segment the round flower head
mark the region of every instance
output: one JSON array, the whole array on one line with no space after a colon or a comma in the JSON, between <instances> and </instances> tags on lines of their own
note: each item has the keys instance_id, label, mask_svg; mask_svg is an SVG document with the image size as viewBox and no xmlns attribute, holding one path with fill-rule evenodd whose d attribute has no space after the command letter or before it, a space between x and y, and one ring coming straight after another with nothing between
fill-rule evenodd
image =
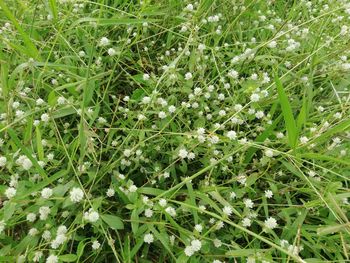
<instances>
[{"instance_id":1,"label":"round flower head","mask_svg":"<svg viewBox=\"0 0 350 263\"><path fill-rule=\"evenodd\" d=\"M100 241L94 240L96 241L93 241L92 245L92 249L95 250L99 249L101 245L99 242Z\"/></svg>"},{"instance_id":2,"label":"round flower head","mask_svg":"<svg viewBox=\"0 0 350 263\"><path fill-rule=\"evenodd\" d=\"M144 238L144 242L149 244L153 242L154 240L154 238L152 234L150 233L146 234L145 234Z\"/></svg>"},{"instance_id":3,"label":"round flower head","mask_svg":"<svg viewBox=\"0 0 350 263\"><path fill-rule=\"evenodd\" d=\"M41 192L41 194L42 198L47 199L51 197L53 193L52 189L48 188L44 188Z\"/></svg>"},{"instance_id":4,"label":"round flower head","mask_svg":"<svg viewBox=\"0 0 350 263\"><path fill-rule=\"evenodd\" d=\"M277 227L278 225L277 220L275 219L276 218L270 217L264 221L264 223L265 227L269 229L273 229Z\"/></svg>"},{"instance_id":5,"label":"round flower head","mask_svg":"<svg viewBox=\"0 0 350 263\"><path fill-rule=\"evenodd\" d=\"M5 194L8 199L9 199L13 198L16 194L17 191L16 190L14 187L10 187L6 189Z\"/></svg>"},{"instance_id":6,"label":"round flower head","mask_svg":"<svg viewBox=\"0 0 350 263\"><path fill-rule=\"evenodd\" d=\"M55 255L51 255L46 259L46 263L58 263L58 257Z\"/></svg>"},{"instance_id":7,"label":"round flower head","mask_svg":"<svg viewBox=\"0 0 350 263\"><path fill-rule=\"evenodd\" d=\"M75 187L70 191L70 199L72 202L77 203L81 201L83 199L84 195L83 191L79 188Z\"/></svg>"}]
</instances>

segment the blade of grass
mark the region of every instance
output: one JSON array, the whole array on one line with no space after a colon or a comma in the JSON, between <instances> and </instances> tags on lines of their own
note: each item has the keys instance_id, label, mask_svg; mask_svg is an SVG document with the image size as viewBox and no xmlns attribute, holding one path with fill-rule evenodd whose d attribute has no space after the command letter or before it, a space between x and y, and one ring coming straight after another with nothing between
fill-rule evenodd
<instances>
[{"instance_id":1,"label":"blade of grass","mask_svg":"<svg viewBox=\"0 0 350 263\"><path fill-rule=\"evenodd\" d=\"M282 84L277 74L275 76L275 82L278 93L279 100L281 105L283 115L288 136L288 139L290 147L295 148L296 145L298 132L295 120L293 114L291 106L288 100L287 94L286 94Z\"/></svg>"},{"instance_id":2,"label":"blade of grass","mask_svg":"<svg viewBox=\"0 0 350 263\"><path fill-rule=\"evenodd\" d=\"M24 30L18 22L16 18L5 3L4 0L0 0L0 6L2 10L7 17L12 23L19 33L22 38L26 48L24 51L29 56L36 59L37 60L41 60L40 57L39 53L36 47Z\"/></svg>"}]
</instances>

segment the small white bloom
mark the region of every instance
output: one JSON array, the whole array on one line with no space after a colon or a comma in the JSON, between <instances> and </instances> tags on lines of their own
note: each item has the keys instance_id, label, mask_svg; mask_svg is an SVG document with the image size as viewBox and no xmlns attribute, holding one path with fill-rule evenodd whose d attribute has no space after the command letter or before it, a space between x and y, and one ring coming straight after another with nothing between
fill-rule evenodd
<instances>
[{"instance_id":1,"label":"small white bloom","mask_svg":"<svg viewBox=\"0 0 350 263\"><path fill-rule=\"evenodd\" d=\"M147 218L148 218L152 217L153 213L153 210L148 208L144 210L146 211L144 213Z\"/></svg>"},{"instance_id":2,"label":"small white bloom","mask_svg":"<svg viewBox=\"0 0 350 263\"><path fill-rule=\"evenodd\" d=\"M154 238L152 234L150 233L146 234L145 234L144 238L144 242L149 244L153 242L154 240Z\"/></svg>"},{"instance_id":3,"label":"small white bloom","mask_svg":"<svg viewBox=\"0 0 350 263\"><path fill-rule=\"evenodd\" d=\"M0 158L0 167L4 167L6 165L7 159L6 157L2 156Z\"/></svg>"},{"instance_id":4,"label":"small white bloom","mask_svg":"<svg viewBox=\"0 0 350 263\"><path fill-rule=\"evenodd\" d=\"M26 216L26 220L30 222L34 222L36 219L36 214L32 213L30 213Z\"/></svg>"},{"instance_id":5,"label":"small white bloom","mask_svg":"<svg viewBox=\"0 0 350 263\"><path fill-rule=\"evenodd\" d=\"M250 199L246 199L243 201L244 203L247 208L253 208L254 204L252 200Z\"/></svg>"},{"instance_id":6,"label":"small white bloom","mask_svg":"<svg viewBox=\"0 0 350 263\"><path fill-rule=\"evenodd\" d=\"M5 194L8 199L9 199L13 198L16 194L16 189L14 187L10 187L6 189Z\"/></svg>"},{"instance_id":7,"label":"small white bloom","mask_svg":"<svg viewBox=\"0 0 350 263\"><path fill-rule=\"evenodd\" d=\"M161 207L165 207L167 205L167 201L165 199L161 199L159 200L159 204Z\"/></svg>"},{"instance_id":8,"label":"small white bloom","mask_svg":"<svg viewBox=\"0 0 350 263\"><path fill-rule=\"evenodd\" d=\"M53 193L52 189L48 188L44 188L41 192L41 194L42 198L47 199L51 197Z\"/></svg>"},{"instance_id":9,"label":"small white bloom","mask_svg":"<svg viewBox=\"0 0 350 263\"><path fill-rule=\"evenodd\" d=\"M117 52L116 51L114 48L109 48L107 52L109 56L115 56Z\"/></svg>"},{"instance_id":10,"label":"small white bloom","mask_svg":"<svg viewBox=\"0 0 350 263\"><path fill-rule=\"evenodd\" d=\"M265 193L265 197L268 198L272 198L273 194L274 193L270 190L266 190Z\"/></svg>"},{"instance_id":11,"label":"small white bloom","mask_svg":"<svg viewBox=\"0 0 350 263\"><path fill-rule=\"evenodd\" d=\"M92 245L92 249L95 250L99 249L101 245L99 242L100 241L94 240L96 241L93 241Z\"/></svg>"},{"instance_id":12,"label":"small white bloom","mask_svg":"<svg viewBox=\"0 0 350 263\"><path fill-rule=\"evenodd\" d=\"M194 228L196 228L194 229L200 233L201 231L202 233L203 227L201 224L196 224Z\"/></svg>"},{"instance_id":13,"label":"small white bloom","mask_svg":"<svg viewBox=\"0 0 350 263\"><path fill-rule=\"evenodd\" d=\"M223 209L223 213L228 216L230 216L232 213L233 212L231 207L227 206L226 205Z\"/></svg>"},{"instance_id":14,"label":"small white bloom","mask_svg":"<svg viewBox=\"0 0 350 263\"><path fill-rule=\"evenodd\" d=\"M104 37L103 36L100 40L99 45L102 46L108 46L110 44L110 40L108 38Z\"/></svg>"},{"instance_id":15,"label":"small white bloom","mask_svg":"<svg viewBox=\"0 0 350 263\"><path fill-rule=\"evenodd\" d=\"M84 213L84 219L92 223L97 222L99 218L99 216L98 212L97 212L92 209L88 210L90 211Z\"/></svg>"},{"instance_id":16,"label":"small white bloom","mask_svg":"<svg viewBox=\"0 0 350 263\"><path fill-rule=\"evenodd\" d=\"M84 197L84 193L80 188L74 187L70 192L70 200L75 203L76 203L80 202L83 198Z\"/></svg>"},{"instance_id":17,"label":"small white bloom","mask_svg":"<svg viewBox=\"0 0 350 263\"><path fill-rule=\"evenodd\" d=\"M150 75L148 74L143 74L143 80L147 81L148 80L150 79Z\"/></svg>"},{"instance_id":18,"label":"small white bloom","mask_svg":"<svg viewBox=\"0 0 350 263\"><path fill-rule=\"evenodd\" d=\"M191 245L192 249L196 252L200 250L202 245L200 240L196 239L195 239L191 241Z\"/></svg>"},{"instance_id":19,"label":"small white bloom","mask_svg":"<svg viewBox=\"0 0 350 263\"><path fill-rule=\"evenodd\" d=\"M260 98L259 94L253 93L250 98L251 101L253 102L257 102L261 99Z\"/></svg>"},{"instance_id":20,"label":"small white bloom","mask_svg":"<svg viewBox=\"0 0 350 263\"><path fill-rule=\"evenodd\" d=\"M264 223L265 227L269 229L273 229L277 227L278 225L276 219L272 217L270 217L264 221Z\"/></svg>"},{"instance_id":21,"label":"small white bloom","mask_svg":"<svg viewBox=\"0 0 350 263\"><path fill-rule=\"evenodd\" d=\"M45 113L41 115L41 120L44 122L48 122L49 120L49 115Z\"/></svg>"},{"instance_id":22,"label":"small white bloom","mask_svg":"<svg viewBox=\"0 0 350 263\"><path fill-rule=\"evenodd\" d=\"M176 211L172 206L171 208L170 206L165 209L165 210L170 216L175 217L176 215Z\"/></svg>"},{"instance_id":23,"label":"small white bloom","mask_svg":"<svg viewBox=\"0 0 350 263\"><path fill-rule=\"evenodd\" d=\"M192 79L193 75L192 77L192 73L188 72L185 74L185 80L189 80Z\"/></svg>"},{"instance_id":24,"label":"small white bloom","mask_svg":"<svg viewBox=\"0 0 350 263\"><path fill-rule=\"evenodd\" d=\"M185 149L180 149L179 152L178 156L183 159L187 157L188 155L188 151Z\"/></svg>"},{"instance_id":25,"label":"small white bloom","mask_svg":"<svg viewBox=\"0 0 350 263\"><path fill-rule=\"evenodd\" d=\"M166 113L164 111L160 111L158 114L158 116L161 120L162 119L166 118Z\"/></svg>"},{"instance_id":26,"label":"small white bloom","mask_svg":"<svg viewBox=\"0 0 350 263\"><path fill-rule=\"evenodd\" d=\"M109 197L113 197L115 194L115 190L113 188L109 188L106 193L107 196Z\"/></svg>"},{"instance_id":27,"label":"small white bloom","mask_svg":"<svg viewBox=\"0 0 350 263\"><path fill-rule=\"evenodd\" d=\"M272 158L274 156L274 152L270 149L266 149L265 152L265 156L270 157L268 158Z\"/></svg>"},{"instance_id":28,"label":"small white bloom","mask_svg":"<svg viewBox=\"0 0 350 263\"><path fill-rule=\"evenodd\" d=\"M246 217L246 219L245 217L242 221L242 225L245 227L250 227L251 225L251 219L250 219Z\"/></svg>"},{"instance_id":29,"label":"small white bloom","mask_svg":"<svg viewBox=\"0 0 350 263\"><path fill-rule=\"evenodd\" d=\"M46 263L58 263L58 257L55 255L51 255L46 259Z\"/></svg>"},{"instance_id":30,"label":"small white bloom","mask_svg":"<svg viewBox=\"0 0 350 263\"><path fill-rule=\"evenodd\" d=\"M193 255L195 251L193 250L192 246L186 246L185 250L184 251L185 255L189 257Z\"/></svg>"},{"instance_id":31,"label":"small white bloom","mask_svg":"<svg viewBox=\"0 0 350 263\"><path fill-rule=\"evenodd\" d=\"M234 140L238 137L237 136L236 132L231 130L232 131L228 131L226 136L230 139L233 140Z\"/></svg>"}]
</instances>

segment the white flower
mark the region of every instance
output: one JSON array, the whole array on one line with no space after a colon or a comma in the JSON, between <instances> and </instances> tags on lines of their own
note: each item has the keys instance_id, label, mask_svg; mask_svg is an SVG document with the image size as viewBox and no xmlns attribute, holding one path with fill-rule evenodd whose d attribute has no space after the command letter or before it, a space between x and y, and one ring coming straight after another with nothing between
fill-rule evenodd
<instances>
[{"instance_id":1,"label":"white flower","mask_svg":"<svg viewBox=\"0 0 350 263\"><path fill-rule=\"evenodd\" d=\"M166 118L166 113L164 111L160 111L158 114L158 116L161 120L162 119Z\"/></svg>"},{"instance_id":2,"label":"white flower","mask_svg":"<svg viewBox=\"0 0 350 263\"><path fill-rule=\"evenodd\" d=\"M146 234L144 236L144 242L149 244L153 242L154 240L154 238L152 234L150 233Z\"/></svg>"},{"instance_id":3,"label":"white flower","mask_svg":"<svg viewBox=\"0 0 350 263\"><path fill-rule=\"evenodd\" d=\"M74 187L70 192L70 200L75 203L76 203L80 202L83 198L84 197L84 193L80 188Z\"/></svg>"},{"instance_id":4,"label":"white flower","mask_svg":"<svg viewBox=\"0 0 350 263\"><path fill-rule=\"evenodd\" d=\"M109 188L106 193L107 196L109 197L113 197L115 194L115 190L113 188Z\"/></svg>"},{"instance_id":5,"label":"white flower","mask_svg":"<svg viewBox=\"0 0 350 263\"><path fill-rule=\"evenodd\" d=\"M270 190L266 190L265 193L265 197L270 198L272 198L273 194L274 193Z\"/></svg>"},{"instance_id":6,"label":"white flower","mask_svg":"<svg viewBox=\"0 0 350 263\"><path fill-rule=\"evenodd\" d=\"M231 200L232 199L236 198L236 193L235 192L231 192L230 195Z\"/></svg>"},{"instance_id":7,"label":"white flower","mask_svg":"<svg viewBox=\"0 0 350 263\"><path fill-rule=\"evenodd\" d=\"M275 48L277 46L277 42L276 41L272 41L266 45L270 48Z\"/></svg>"},{"instance_id":8,"label":"white flower","mask_svg":"<svg viewBox=\"0 0 350 263\"><path fill-rule=\"evenodd\" d=\"M247 227L251 226L251 220L250 219L246 217L246 219L245 217L242 221L242 225L245 227Z\"/></svg>"},{"instance_id":9,"label":"white flower","mask_svg":"<svg viewBox=\"0 0 350 263\"><path fill-rule=\"evenodd\" d=\"M78 57L83 57L87 54L83 51L79 51L78 55L80 56Z\"/></svg>"},{"instance_id":10,"label":"white flower","mask_svg":"<svg viewBox=\"0 0 350 263\"><path fill-rule=\"evenodd\" d=\"M66 234L68 230L66 226L64 225L60 225L57 230L57 235L62 234Z\"/></svg>"},{"instance_id":11,"label":"white flower","mask_svg":"<svg viewBox=\"0 0 350 263\"><path fill-rule=\"evenodd\" d=\"M6 223L5 224L4 220L1 220L0 223L0 234L4 231Z\"/></svg>"},{"instance_id":12,"label":"white flower","mask_svg":"<svg viewBox=\"0 0 350 263\"><path fill-rule=\"evenodd\" d=\"M64 97L60 96L57 100L58 105L63 105L66 101L66 99Z\"/></svg>"},{"instance_id":13,"label":"white flower","mask_svg":"<svg viewBox=\"0 0 350 263\"><path fill-rule=\"evenodd\" d=\"M41 192L41 194L42 198L47 199L51 197L53 193L52 189L48 188L44 188Z\"/></svg>"},{"instance_id":14,"label":"white flower","mask_svg":"<svg viewBox=\"0 0 350 263\"><path fill-rule=\"evenodd\" d=\"M273 229L277 227L278 225L276 219L272 217L270 217L264 221L264 223L265 227L269 229Z\"/></svg>"},{"instance_id":15,"label":"white flower","mask_svg":"<svg viewBox=\"0 0 350 263\"><path fill-rule=\"evenodd\" d=\"M183 159L187 157L188 155L188 151L185 149L180 149L179 152L178 156Z\"/></svg>"},{"instance_id":16,"label":"white flower","mask_svg":"<svg viewBox=\"0 0 350 263\"><path fill-rule=\"evenodd\" d=\"M165 207L167 205L167 201L166 200L162 198L162 199L159 200L159 204L161 207Z\"/></svg>"},{"instance_id":17,"label":"white flower","mask_svg":"<svg viewBox=\"0 0 350 263\"><path fill-rule=\"evenodd\" d=\"M38 229L35 228L31 228L29 231L29 235L32 236L34 236L38 234L39 233Z\"/></svg>"},{"instance_id":18,"label":"white flower","mask_svg":"<svg viewBox=\"0 0 350 263\"><path fill-rule=\"evenodd\" d=\"M254 204L251 199L246 199L243 201L246 207L249 208L253 208Z\"/></svg>"},{"instance_id":19,"label":"white flower","mask_svg":"<svg viewBox=\"0 0 350 263\"><path fill-rule=\"evenodd\" d=\"M274 152L270 149L266 149L264 153L266 154L264 155L270 158L272 158L274 156Z\"/></svg>"},{"instance_id":20,"label":"white flower","mask_svg":"<svg viewBox=\"0 0 350 263\"><path fill-rule=\"evenodd\" d=\"M132 153L133 152L129 149L125 149L123 152L123 155L126 157L130 157Z\"/></svg>"},{"instance_id":21,"label":"white flower","mask_svg":"<svg viewBox=\"0 0 350 263\"><path fill-rule=\"evenodd\" d=\"M16 160L16 164L22 166L23 169L25 170L29 170L32 166L33 165L30 159L23 155L22 155Z\"/></svg>"},{"instance_id":22,"label":"white flower","mask_svg":"<svg viewBox=\"0 0 350 263\"><path fill-rule=\"evenodd\" d=\"M92 223L96 222L99 218L99 216L98 212L94 211L91 207L89 210L89 211L84 213L84 219Z\"/></svg>"},{"instance_id":23,"label":"white flower","mask_svg":"<svg viewBox=\"0 0 350 263\"><path fill-rule=\"evenodd\" d=\"M2 156L0 158L0 167L4 167L6 165L7 159L6 157Z\"/></svg>"},{"instance_id":24,"label":"white flower","mask_svg":"<svg viewBox=\"0 0 350 263\"><path fill-rule=\"evenodd\" d=\"M191 241L191 245L192 249L196 252L200 250L202 245L200 240L196 239L195 239Z\"/></svg>"},{"instance_id":25,"label":"white flower","mask_svg":"<svg viewBox=\"0 0 350 263\"><path fill-rule=\"evenodd\" d=\"M65 242L66 242L67 238L65 234L57 234L56 238L51 242L51 248L56 249Z\"/></svg>"},{"instance_id":26,"label":"white flower","mask_svg":"<svg viewBox=\"0 0 350 263\"><path fill-rule=\"evenodd\" d=\"M185 250L184 251L185 255L189 257L193 255L195 251L193 250L192 246L186 246Z\"/></svg>"},{"instance_id":27,"label":"white flower","mask_svg":"<svg viewBox=\"0 0 350 263\"><path fill-rule=\"evenodd\" d=\"M128 190L130 191L128 192L134 193L132 192L136 192L138 188L134 185L131 185Z\"/></svg>"},{"instance_id":28,"label":"white flower","mask_svg":"<svg viewBox=\"0 0 350 263\"><path fill-rule=\"evenodd\" d=\"M94 240L96 241L93 241L92 245L92 249L95 250L99 249L101 245L99 242L100 241Z\"/></svg>"},{"instance_id":29,"label":"white flower","mask_svg":"<svg viewBox=\"0 0 350 263\"><path fill-rule=\"evenodd\" d=\"M102 46L108 46L110 44L110 40L108 38L104 37L103 36L100 40L99 45Z\"/></svg>"},{"instance_id":30,"label":"white flower","mask_svg":"<svg viewBox=\"0 0 350 263\"><path fill-rule=\"evenodd\" d=\"M218 248L222 246L222 241L216 238L216 239L213 240L213 243L216 248Z\"/></svg>"},{"instance_id":31,"label":"white flower","mask_svg":"<svg viewBox=\"0 0 350 263\"><path fill-rule=\"evenodd\" d=\"M51 239L51 235L50 231L46 230L45 230L42 235L42 237L45 241L49 241Z\"/></svg>"},{"instance_id":32,"label":"white flower","mask_svg":"<svg viewBox=\"0 0 350 263\"><path fill-rule=\"evenodd\" d=\"M45 113L41 115L41 120L44 122L48 122L49 120L49 115Z\"/></svg>"},{"instance_id":33,"label":"white flower","mask_svg":"<svg viewBox=\"0 0 350 263\"><path fill-rule=\"evenodd\" d=\"M185 80L189 80L192 79L193 75L192 77L192 73L188 72L185 74Z\"/></svg>"},{"instance_id":34,"label":"white flower","mask_svg":"<svg viewBox=\"0 0 350 263\"><path fill-rule=\"evenodd\" d=\"M6 189L5 194L8 199L9 199L13 198L16 194L16 189L14 187L10 187Z\"/></svg>"},{"instance_id":35,"label":"white flower","mask_svg":"<svg viewBox=\"0 0 350 263\"><path fill-rule=\"evenodd\" d=\"M48 216L49 215L51 210L50 209L48 206L43 206L39 208L40 219L42 220L46 220Z\"/></svg>"},{"instance_id":36,"label":"white flower","mask_svg":"<svg viewBox=\"0 0 350 263\"><path fill-rule=\"evenodd\" d=\"M218 260L213 260L213 263L224 263L222 261Z\"/></svg>"},{"instance_id":37,"label":"white flower","mask_svg":"<svg viewBox=\"0 0 350 263\"><path fill-rule=\"evenodd\" d=\"M198 50L201 52L203 52L206 48L205 44L199 44L198 46Z\"/></svg>"},{"instance_id":38,"label":"white flower","mask_svg":"<svg viewBox=\"0 0 350 263\"><path fill-rule=\"evenodd\" d=\"M237 138L237 136L236 132L231 130L232 131L228 131L226 136L230 139L233 140Z\"/></svg>"},{"instance_id":39,"label":"white flower","mask_svg":"<svg viewBox=\"0 0 350 263\"><path fill-rule=\"evenodd\" d=\"M196 224L194 228L195 228L196 231L201 232L202 232L203 228L201 224Z\"/></svg>"},{"instance_id":40,"label":"white flower","mask_svg":"<svg viewBox=\"0 0 350 263\"><path fill-rule=\"evenodd\" d=\"M186 7L186 10L191 12L192 10L193 12L194 8L192 4L188 4Z\"/></svg>"},{"instance_id":41,"label":"white flower","mask_svg":"<svg viewBox=\"0 0 350 263\"><path fill-rule=\"evenodd\" d=\"M223 213L228 216L230 216L232 213L233 212L231 207L227 206L226 205L223 209Z\"/></svg>"},{"instance_id":42,"label":"white flower","mask_svg":"<svg viewBox=\"0 0 350 263\"><path fill-rule=\"evenodd\" d=\"M29 213L26 218L26 220L30 222L34 222L36 219L36 214L32 213Z\"/></svg>"},{"instance_id":43,"label":"white flower","mask_svg":"<svg viewBox=\"0 0 350 263\"><path fill-rule=\"evenodd\" d=\"M176 111L176 107L172 105L171 104L168 108L168 110L170 113L174 113Z\"/></svg>"},{"instance_id":44,"label":"white flower","mask_svg":"<svg viewBox=\"0 0 350 263\"><path fill-rule=\"evenodd\" d=\"M253 102L257 102L261 99L260 98L259 94L253 93L250 98L251 101Z\"/></svg>"},{"instance_id":45,"label":"white flower","mask_svg":"<svg viewBox=\"0 0 350 263\"><path fill-rule=\"evenodd\" d=\"M302 136L300 139L300 141L302 144L306 144L309 140L306 136Z\"/></svg>"},{"instance_id":46,"label":"white flower","mask_svg":"<svg viewBox=\"0 0 350 263\"><path fill-rule=\"evenodd\" d=\"M117 52L116 51L114 48L109 48L107 52L109 55L110 56L115 56Z\"/></svg>"},{"instance_id":47,"label":"white flower","mask_svg":"<svg viewBox=\"0 0 350 263\"><path fill-rule=\"evenodd\" d=\"M41 257L43 256L43 252L41 251L36 251L34 254L33 261L35 262L39 262Z\"/></svg>"},{"instance_id":48,"label":"white flower","mask_svg":"<svg viewBox=\"0 0 350 263\"><path fill-rule=\"evenodd\" d=\"M171 208L170 206L165 209L165 210L170 216L175 217L176 215L176 211L172 206Z\"/></svg>"},{"instance_id":49,"label":"white flower","mask_svg":"<svg viewBox=\"0 0 350 263\"><path fill-rule=\"evenodd\" d=\"M46 263L58 263L58 257L55 255L51 255L46 259Z\"/></svg>"},{"instance_id":50,"label":"white flower","mask_svg":"<svg viewBox=\"0 0 350 263\"><path fill-rule=\"evenodd\" d=\"M147 81L147 80L151 79L150 78L149 74L145 74L147 73L143 74L143 80Z\"/></svg>"},{"instance_id":51,"label":"white flower","mask_svg":"<svg viewBox=\"0 0 350 263\"><path fill-rule=\"evenodd\" d=\"M237 79L239 75L238 72L232 69L232 70L229 71L227 75L233 79Z\"/></svg>"},{"instance_id":52,"label":"white flower","mask_svg":"<svg viewBox=\"0 0 350 263\"><path fill-rule=\"evenodd\" d=\"M149 104L151 102L151 98L147 96L146 96L142 98L142 103L145 104Z\"/></svg>"},{"instance_id":53,"label":"white flower","mask_svg":"<svg viewBox=\"0 0 350 263\"><path fill-rule=\"evenodd\" d=\"M144 213L147 218L148 218L152 217L153 213L153 210L148 208L147 210L146 208Z\"/></svg>"}]
</instances>

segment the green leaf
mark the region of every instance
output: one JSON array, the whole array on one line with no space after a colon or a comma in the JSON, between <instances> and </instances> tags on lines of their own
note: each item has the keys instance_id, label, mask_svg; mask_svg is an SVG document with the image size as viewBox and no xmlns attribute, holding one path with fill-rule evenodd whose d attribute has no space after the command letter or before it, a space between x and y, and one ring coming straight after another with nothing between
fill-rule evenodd
<instances>
[{"instance_id":1,"label":"green leaf","mask_svg":"<svg viewBox=\"0 0 350 263\"><path fill-rule=\"evenodd\" d=\"M59 258L61 260L64 262L76 262L77 258L78 258L77 255L73 254L68 254L64 255L60 255Z\"/></svg>"},{"instance_id":2,"label":"green leaf","mask_svg":"<svg viewBox=\"0 0 350 263\"><path fill-rule=\"evenodd\" d=\"M26 32L21 26L18 22L16 18L12 13L5 3L4 0L0 0L0 6L2 10L6 16L12 23L17 30L24 43L26 47L26 48L22 50L29 56L36 59L40 59L40 56L38 51L36 47Z\"/></svg>"},{"instance_id":3,"label":"green leaf","mask_svg":"<svg viewBox=\"0 0 350 263\"><path fill-rule=\"evenodd\" d=\"M111 228L116 230L120 229L124 229L124 225L120 217L108 214L103 214L105 215L101 215L102 220L108 224Z\"/></svg>"},{"instance_id":4,"label":"green leaf","mask_svg":"<svg viewBox=\"0 0 350 263\"><path fill-rule=\"evenodd\" d=\"M20 148L22 152L26 155L26 157L30 159L39 174L44 178L48 178L46 173L44 169L40 166L35 158L33 158L32 153L25 147L24 147L13 129L9 128L8 131L8 133L18 148Z\"/></svg>"},{"instance_id":5,"label":"green leaf","mask_svg":"<svg viewBox=\"0 0 350 263\"><path fill-rule=\"evenodd\" d=\"M288 139L290 147L295 148L297 140L298 133L296 124L290 104L288 100L288 98L285 92L282 84L279 78L276 73L275 78L275 83L277 88L279 100L281 105L283 115L287 132L288 136Z\"/></svg>"},{"instance_id":6,"label":"green leaf","mask_svg":"<svg viewBox=\"0 0 350 263\"><path fill-rule=\"evenodd\" d=\"M44 152L42 143L41 134L39 126L37 126L36 129L36 137L37 151L39 159L40 160L42 161L44 158Z\"/></svg>"}]
</instances>

